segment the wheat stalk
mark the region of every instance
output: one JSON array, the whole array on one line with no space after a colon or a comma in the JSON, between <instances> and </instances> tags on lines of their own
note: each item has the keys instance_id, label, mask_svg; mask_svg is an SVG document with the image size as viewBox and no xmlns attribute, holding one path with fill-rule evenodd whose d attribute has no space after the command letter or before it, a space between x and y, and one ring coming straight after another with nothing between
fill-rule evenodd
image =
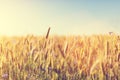
<instances>
[{"instance_id":1,"label":"wheat stalk","mask_svg":"<svg viewBox=\"0 0 120 80\"><path fill-rule=\"evenodd\" d=\"M50 32L50 27L49 26L46 36L46 38L47 40Z\"/></svg>"}]
</instances>

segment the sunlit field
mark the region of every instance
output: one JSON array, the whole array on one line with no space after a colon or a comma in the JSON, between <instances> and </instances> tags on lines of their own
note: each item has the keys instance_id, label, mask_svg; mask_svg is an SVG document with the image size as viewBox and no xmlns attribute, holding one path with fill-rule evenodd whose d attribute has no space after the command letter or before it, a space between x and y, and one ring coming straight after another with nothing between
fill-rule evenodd
<instances>
[{"instance_id":1,"label":"sunlit field","mask_svg":"<svg viewBox=\"0 0 120 80\"><path fill-rule=\"evenodd\" d=\"M120 80L120 36L116 34L92 35L86 36L88 35L80 36L55 36L49 35L48 31L47 35L39 36L29 35L25 36L13 37L1 37L0 40L0 80Z\"/></svg>"}]
</instances>

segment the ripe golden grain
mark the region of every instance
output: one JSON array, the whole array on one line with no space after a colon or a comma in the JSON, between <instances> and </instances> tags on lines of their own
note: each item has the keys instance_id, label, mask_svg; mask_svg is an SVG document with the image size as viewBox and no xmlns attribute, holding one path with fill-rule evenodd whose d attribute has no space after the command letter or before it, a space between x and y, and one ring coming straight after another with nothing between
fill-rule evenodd
<instances>
[{"instance_id":1,"label":"ripe golden grain","mask_svg":"<svg viewBox=\"0 0 120 80\"><path fill-rule=\"evenodd\" d=\"M103 35L83 36L49 36L49 33L50 29L49 27L46 37L29 35L27 36L22 37L0 38L0 66L0 76L2 76L6 73L9 77L9 79L13 79L17 80L19 79L23 80L30 79L51 79L49 80L56 79L71 79L76 77L84 80L87 79L89 80L90 78L94 79L98 76L99 80L104 79L120 79L120 72L119 68L120 62L120 42L117 36L118 35ZM80 77L75 76L77 73ZM4 77L0 77L1 80Z\"/></svg>"}]
</instances>

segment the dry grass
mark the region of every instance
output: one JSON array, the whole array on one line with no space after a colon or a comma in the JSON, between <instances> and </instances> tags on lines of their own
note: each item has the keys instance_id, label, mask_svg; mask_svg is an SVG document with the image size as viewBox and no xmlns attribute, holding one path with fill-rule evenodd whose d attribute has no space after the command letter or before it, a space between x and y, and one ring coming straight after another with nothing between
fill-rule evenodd
<instances>
[{"instance_id":1,"label":"dry grass","mask_svg":"<svg viewBox=\"0 0 120 80\"><path fill-rule=\"evenodd\" d=\"M116 35L102 35L82 36L49 36L48 38L49 32L49 30L46 36L47 37L28 35L29 36L19 37L2 37L0 40L0 79L3 80L53 80L120 80L120 36Z\"/></svg>"}]
</instances>

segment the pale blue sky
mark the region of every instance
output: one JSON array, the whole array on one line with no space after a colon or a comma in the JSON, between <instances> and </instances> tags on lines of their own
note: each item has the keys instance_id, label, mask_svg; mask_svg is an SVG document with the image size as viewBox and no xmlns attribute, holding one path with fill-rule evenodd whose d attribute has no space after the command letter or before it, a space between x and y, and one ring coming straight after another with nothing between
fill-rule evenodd
<instances>
[{"instance_id":1,"label":"pale blue sky","mask_svg":"<svg viewBox=\"0 0 120 80\"><path fill-rule=\"evenodd\" d=\"M107 33L110 31L112 31L116 33L120 33L120 1L118 0L74 0L38 0L24 0L10 1L6 1L2 0L4 1L0 1L0 35L22 35L31 34L38 35L42 35L46 34L46 32L49 26L51 27L51 34L66 35L74 34L77 35L88 34L92 34Z\"/></svg>"}]
</instances>

